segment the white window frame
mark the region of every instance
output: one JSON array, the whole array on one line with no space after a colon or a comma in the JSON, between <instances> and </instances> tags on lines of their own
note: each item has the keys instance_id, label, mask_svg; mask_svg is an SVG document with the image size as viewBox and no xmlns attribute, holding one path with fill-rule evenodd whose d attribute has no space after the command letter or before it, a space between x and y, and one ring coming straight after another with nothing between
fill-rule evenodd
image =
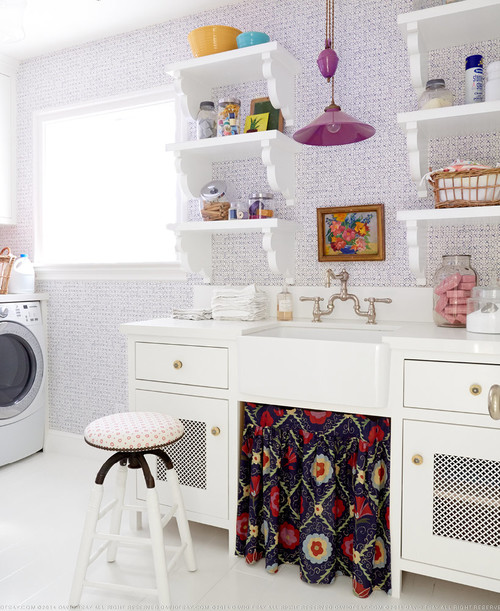
<instances>
[{"instance_id":1,"label":"white window frame","mask_svg":"<svg viewBox=\"0 0 500 611\"><path fill-rule=\"evenodd\" d=\"M64 119L79 114L103 112L135 105L139 106L173 98L175 102L176 116L181 117L180 103L172 85L163 87L115 96L96 101L35 112L33 118L34 200L33 204L34 218L34 262L37 278L43 280L185 280L188 274L182 269L180 261L162 262L83 264L62 264L41 265L37 263L43 239L42 224L43 145L44 141L43 135L44 123L49 120ZM186 139L186 128L183 121L177 120L176 125L176 141ZM181 219L181 199L178 186L176 201L176 220Z\"/></svg>"}]
</instances>

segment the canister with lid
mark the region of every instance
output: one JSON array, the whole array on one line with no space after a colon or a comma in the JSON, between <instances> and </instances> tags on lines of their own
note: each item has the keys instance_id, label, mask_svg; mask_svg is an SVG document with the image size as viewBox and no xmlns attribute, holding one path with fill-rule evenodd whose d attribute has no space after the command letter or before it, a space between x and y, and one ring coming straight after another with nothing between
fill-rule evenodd
<instances>
[{"instance_id":1,"label":"canister with lid","mask_svg":"<svg viewBox=\"0 0 500 611\"><path fill-rule=\"evenodd\" d=\"M500 100L500 61L496 61L488 64L486 71L487 73L487 81L485 87L485 101L493 101Z\"/></svg>"},{"instance_id":2,"label":"canister with lid","mask_svg":"<svg viewBox=\"0 0 500 611\"><path fill-rule=\"evenodd\" d=\"M471 296L467 302L467 316L466 327L469 332L477 333L500 334L500 286L495 287L474 287L471 292Z\"/></svg>"},{"instance_id":3,"label":"canister with lid","mask_svg":"<svg viewBox=\"0 0 500 611\"><path fill-rule=\"evenodd\" d=\"M220 99L218 103L217 136L225 136L236 135L240 133L240 109L241 103L239 99L231 97Z\"/></svg>"},{"instance_id":4,"label":"canister with lid","mask_svg":"<svg viewBox=\"0 0 500 611\"><path fill-rule=\"evenodd\" d=\"M198 113L196 122L197 132L197 139L203 139L215 137L217 134L217 114L215 110L215 104L211 101L202 101L200 104L200 109Z\"/></svg>"},{"instance_id":5,"label":"canister with lid","mask_svg":"<svg viewBox=\"0 0 500 611\"><path fill-rule=\"evenodd\" d=\"M230 206L227 195L227 185L224 181L218 180L214 180L203 186L200 194L201 214L204 221L227 220Z\"/></svg>"},{"instance_id":6,"label":"canister with lid","mask_svg":"<svg viewBox=\"0 0 500 611\"><path fill-rule=\"evenodd\" d=\"M453 94L446 88L444 79L432 79L427 81L425 90L420 97L418 103L419 109L426 109L444 107L453 105Z\"/></svg>"},{"instance_id":7,"label":"canister with lid","mask_svg":"<svg viewBox=\"0 0 500 611\"><path fill-rule=\"evenodd\" d=\"M274 210L273 193L267 193L255 192L250 194L249 199L249 218L253 219L270 218L274 216Z\"/></svg>"},{"instance_id":8,"label":"canister with lid","mask_svg":"<svg viewBox=\"0 0 500 611\"><path fill-rule=\"evenodd\" d=\"M442 264L436 271L434 277L433 306L433 318L437 326L448 327L466 327L467 301L471 295L471 291L477 284L477 275L470 262L470 255L447 255L442 257Z\"/></svg>"}]
</instances>

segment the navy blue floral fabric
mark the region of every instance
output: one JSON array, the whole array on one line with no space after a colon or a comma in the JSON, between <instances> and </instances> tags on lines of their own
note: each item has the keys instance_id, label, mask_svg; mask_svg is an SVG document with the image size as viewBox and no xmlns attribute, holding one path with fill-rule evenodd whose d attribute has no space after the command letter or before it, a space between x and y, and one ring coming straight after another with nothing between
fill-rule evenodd
<instances>
[{"instance_id":1,"label":"navy blue floral fabric","mask_svg":"<svg viewBox=\"0 0 500 611\"><path fill-rule=\"evenodd\" d=\"M367 597L375 589L390 591L389 472L390 440L390 419L321 411L293 409L246 403L240 469L236 553L251 564L264 557L266 569L274 574L282 563L299 564L301 578L308 583L331 583L338 572L352 577L353 590L358 597Z\"/></svg>"}]
</instances>

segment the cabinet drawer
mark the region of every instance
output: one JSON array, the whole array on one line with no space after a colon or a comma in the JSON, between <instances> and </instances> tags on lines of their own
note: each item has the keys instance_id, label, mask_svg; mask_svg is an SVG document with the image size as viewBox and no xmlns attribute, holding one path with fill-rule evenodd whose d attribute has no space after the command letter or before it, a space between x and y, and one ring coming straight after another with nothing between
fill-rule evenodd
<instances>
[{"instance_id":1,"label":"cabinet drawer","mask_svg":"<svg viewBox=\"0 0 500 611\"><path fill-rule=\"evenodd\" d=\"M404 406L488 415L488 394L492 385L500 383L500 365L496 365L472 363L462 363L435 361L405 360L404 371Z\"/></svg>"},{"instance_id":2,"label":"cabinet drawer","mask_svg":"<svg viewBox=\"0 0 500 611\"><path fill-rule=\"evenodd\" d=\"M171 344L165 344L137 342L135 346L135 373L136 379L217 388L228 389L228 349L224 348Z\"/></svg>"}]
</instances>

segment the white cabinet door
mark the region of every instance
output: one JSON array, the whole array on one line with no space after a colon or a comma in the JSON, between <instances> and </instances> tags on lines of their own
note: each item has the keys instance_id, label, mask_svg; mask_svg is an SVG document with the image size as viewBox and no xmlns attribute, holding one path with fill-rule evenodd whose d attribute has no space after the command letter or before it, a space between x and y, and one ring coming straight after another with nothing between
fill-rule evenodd
<instances>
[{"instance_id":1,"label":"white cabinet door","mask_svg":"<svg viewBox=\"0 0 500 611\"><path fill-rule=\"evenodd\" d=\"M14 131L15 127L14 123L15 85L15 80L13 69L3 62L0 57L0 224L11 224L15 222L15 179L14 172L15 162Z\"/></svg>"},{"instance_id":2,"label":"white cabinet door","mask_svg":"<svg viewBox=\"0 0 500 611\"><path fill-rule=\"evenodd\" d=\"M185 427L185 435L178 442L164 449L172 460L178 473L182 489L184 502L190 518L194 520L199 516L201 522L208 522L202 516L211 516L222 519L228 519L228 404L227 400L152 391L136 390L136 411L153 411L168 414L181 420ZM168 475L162 461L148 457L154 473L156 472L157 487L161 503L167 505L171 504L167 480ZM137 490L138 498L145 499L145 486L142 474L137 475Z\"/></svg>"},{"instance_id":3,"label":"white cabinet door","mask_svg":"<svg viewBox=\"0 0 500 611\"><path fill-rule=\"evenodd\" d=\"M406 420L404 424L402 558L447 568L498 579L500 563L500 430L478 427L431 423Z\"/></svg>"}]
</instances>

